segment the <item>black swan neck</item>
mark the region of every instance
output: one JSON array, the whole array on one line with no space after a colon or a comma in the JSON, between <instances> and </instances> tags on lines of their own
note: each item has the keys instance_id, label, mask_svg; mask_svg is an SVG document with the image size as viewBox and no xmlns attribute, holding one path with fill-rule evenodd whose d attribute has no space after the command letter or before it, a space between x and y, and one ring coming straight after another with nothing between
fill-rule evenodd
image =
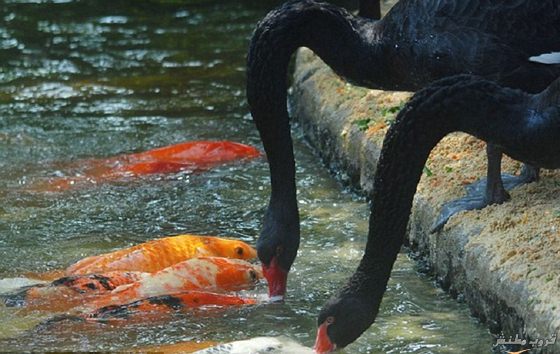
<instances>
[{"instance_id":1,"label":"black swan neck","mask_svg":"<svg viewBox=\"0 0 560 354\"><path fill-rule=\"evenodd\" d=\"M505 142L512 139L522 120L520 116L528 101L528 96L518 91L503 88L494 83L466 76L459 76L442 80L416 94L401 112L386 136L375 176L369 232L365 253L355 273L338 296L358 296L373 306L376 315L394 263L404 239L415 192L425 164L430 152L446 134L456 131L463 131L488 141Z\"/></svg>"},{"instance_id":2,"label":"black swan neck","mask_svg":"<svg viewBox=\"0 0 560 354\"><path fill-rule=\"evenodd\" d=\"M253 119L259 131L270 165L272 192L272 200L285 200L292 204L295 197L295 172L293 151L287 107L287 71L290 59L295 50L300 47L308 47L321 57L330 67L341 75L358 83L361 77L372 77L367 73L377 69L381 75L383 68L371 64L371 59L376 47L371 45L375 40L376 27L374 22L355 17L339 7L311 0L288 2L276 10L272 11L258 24L251 41L248 56L247 85L247 96Z\"/></svg>"}]
</instances>

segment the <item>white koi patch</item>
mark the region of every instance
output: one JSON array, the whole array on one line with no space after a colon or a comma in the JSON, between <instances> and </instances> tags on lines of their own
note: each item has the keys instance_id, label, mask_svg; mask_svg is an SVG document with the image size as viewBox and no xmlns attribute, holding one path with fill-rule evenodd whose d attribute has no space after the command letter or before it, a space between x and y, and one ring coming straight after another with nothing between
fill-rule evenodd
<instances>
[{"instance_id":1,"label":"white koi patch","mask_svg":"<svg viewBox=\"0 0 560 354\"><path fill-rule=\"evenodd\" d=\"M216 275L220 270L217 265L207 260L195 259L191 259L167 268L141 281L138 291L139 295L145 297L163 295L186 290L185 287L192 289L211 290L217 290ZM208 284L203 284L198 280L202 277L207 280Z\"/></svg>"},{"instance_id":2,"label":"white koi patch","mask_svg":"<svg viewBox=\"0 0 560 354\"><path fill-rule=\"evenodd\" d=\"M23 287L35 285L40 284L46 284L47 282L39 280L32 279L28 278L20 277L18 278L6 278L0 279L0 294L11 292Z\"/></svg>"},{"instance_id":3,"label":"white koi patch","mask_svg":"<svg viewBox=\"0 0 560 354\"><path fill-rule=\"evenodd\" d=\"M199 256L212 256L212 253L207 250L206 248L200 247L196 247L196 254Z\"/></svg>"},{"instance_id":4,"label":"white koi patch","mask_svg":"<svg viewBox=\"0 0 560 354\"><path fill-rule=\"evenodd\" d=\"M314 352L311 348L305 347L291 339L287 337L256 337L250 339L221 344L217 346L197 351L193 354L261 354L265 353L269 354L313 354Z\"/></svg>"},{"instance_id":5,"label":"white koi patch","mask_svg":"<svg viewBox=\"0 0 560 354\"><path fill-rule=\"evenodd\" d=\"M140 264L145 263L145 253L143 249L139 249L130 253L119 259L117 259L107 264L104 268L111 269L124 269L129 268L131 264L140 263ZM102 259L100 259L97 263L101 263Z\"/></svg>"}]
</instances>

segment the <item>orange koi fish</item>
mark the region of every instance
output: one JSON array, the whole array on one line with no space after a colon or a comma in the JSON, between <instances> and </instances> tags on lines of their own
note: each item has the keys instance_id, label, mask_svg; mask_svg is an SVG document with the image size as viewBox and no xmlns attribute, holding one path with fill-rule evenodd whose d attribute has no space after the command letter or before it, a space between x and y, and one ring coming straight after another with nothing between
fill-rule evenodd
<instances>
[{"instance_id":1,"label":"orange koi fish","mask_svg":"<svg viewBox=\"0 0 560 354\"><path fill-rule=\"evenodd\" d=\"M100 255L88 257L72 265L65 270L68 275L77 274L101 273L109 271L133 271L153 273L191 258L207 256L234 258L248 260L256 257L256 251L249 245L242 241L208 236L201 236L185 234L153 240L128 248Z\"/></svg>"},{"instance_id":2,"label":"orange koi fish","mask_svg":"<svg viewBox=\"0 0 560 354\"><path fill-rule=\"evenodd\" d=\"M46 310L55 312L67 310L82 304L89 299L93 297L104 293L108 293L120 286L132 283L140 280L149 274L140 272L110 272L101 274L78 275L63 277L48 284L42 284L25 287L14 294L2 295L7 306L26 306L26 310Z\"/></svg>"},{"instance_id":3,"label":"orange koi fish","mask_svg":"<svg viewBox=\"0 0 560 354\"><path fill-rule=\"evenodd\" d=\"M140 315L143 322L147 317L155 319L161 318L162 315L177 312L208 306L217 307L223 307L249 305L258 303L255 299L239 297L239 296L200 291L189 291L168 295L155 296L120 305L110 305L97 309L92 312L83 315L87 320L94 321L105 321L119 319L129 319L135 315Z\"/></svg>"},{"instance_id":4,"label":"orange koi fish","mask_svg":"<svg viewBox=\"0 0 560 354\"><path fill-rule=\"evenodd\" d=\"M93 159L82 161L80 165L80 173L73 177L52 178L45 182L38 182L30 186L29 190L42 191L66 190L86 183L96 184L108 181L153 174L165 174L186 171L195 172L209 169L213 167L238 160L255 158L261 156L261 152L254 147L229 141L192 141L158 148L139 153L121 155L106 159Z\"/></svg>"},{"instance_id":5,"label":"orange koi fish","mask_svg":"<svg viewBox=\"0 0 560 354\"><path fill-rule=\"evenodd\" d=\"M194 290L201 290L215 292L238 291L252 288L262 277L260 270L255 266L243 260L218 257L201 257L187 260L166 268L153 274L149 274L138 281L130 284L120 286L107 294L96 298L85 307L93 309L114 305L121 305L152 297Z\"/></svg>"}]
</instances>

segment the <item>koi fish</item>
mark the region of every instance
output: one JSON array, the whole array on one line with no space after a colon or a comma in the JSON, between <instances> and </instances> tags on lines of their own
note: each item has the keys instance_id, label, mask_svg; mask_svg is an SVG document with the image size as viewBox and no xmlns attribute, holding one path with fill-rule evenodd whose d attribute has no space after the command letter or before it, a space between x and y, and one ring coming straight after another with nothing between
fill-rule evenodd
<instances>
[{"instance_id":1,"label":"koi fish","mask_svg":"<svg viewBox=\"0 0 560 354\"><path fill-rule=\"evenodd\" d=\"M128 324L164 321L174 314L190 311L193 316L206 315L208 310L221 309L234 306L236 307L256 304L258 300L251 298L246 298L238 296L201 291L188 291L177 293L155 296L117 305L109 305L95 309L85 307L72 309L72 311L49 318L40 322L36 329L45 329L65 323L71 323L73 332L87 330L87 327L78 327L93 322L101 322L116 325L124 321ZM182 353L191 352L215 345L215 342L185 342L169 345L163 345L129 349L125 352L160 353Z\"/></svg>"},{"instance_id":2,"label":"koi fish","mask_svg":"<svg viewBox=\"0 0 560 354\"><path fill-rule=\"evenodd\" d=\"M222 294L200 291L188 291L167 295L155 296L120 305L111 305L99 308L92 312L82 315L87 321L109 321L119 319L129 319L134 316L141 315L142 321L146 321L147 316L150 318L159 319L162 315L172 313L209 306L216 307L223 307L238 306L256 304L257 300L250 298L245 298L233 295Z\"/></svg>"},{"instance_id":3,"label":"koi fish","mask_svg":"<svg viewBox=\"0 0 560 354\"><path fill-rule=\"evenodd\" d=\"M263 353L278 354L311 354L315 353L311 348L305 347L289 338L287 337L281 336L279 337L256 337L244 340L235 341L196 351L192 354L259 354Z\"/></svg>"},{"instance_id":4,"label":"koi fish","mask_svg":"<svg viewBox=\"0 0 560 354\"><path fill-rule=\"evenodd\" d=\"M195 141L193 142L186 142L150 150L140 153L125 155L115 158L109 160L111 165L117 165L117 174L134 174L169 173L178 172L182 170L193 170L207 169L222 164L242 159L255 158L261 156L261 152L257 149L251 146L234 142L226 141Z\"/></svg>"},{"instance_id":5,"label":"koi fish","mask_svg":"<svg viewBox=\"0 0 560 354\"><path fill-rule=\"evenodd\" d=\"M193 290L199 290L215 292L238 291L253 288L262 276L260 270L255 266L243 260L218 257L201 257L187 260L173 265L155 273L149 274L136 282L120 286L105 295L94 298L86 307L94 310L102 307L114 305L121 305L151 297L183 292Z\"/></svg>"},{"instance_id":6,"label":"koi fish","mask_svg":"<svg viewBox=\"0 0 560 354\"><path fill-rule=\"evenodd\" d=\"M256 337L244 340L240 340L227 343L218 344L214 342L182 342L171 344L162 344L155 346L140 347L127 349L126 352L152 353L173 354L177 353L212 354L307 354L312 354L315 352L310 348L306 347L285 336L278 337Z\"/></svg>"},{"instance_id":7,"label":"koi fish","mask_svg":"<svg viewBox=\"0 0 560 354\"><path fill-rule=\"evenodd\" d=\"M153 273L191 258L209 256L233 258L249 260L256 257L256 251L249 245L242 241L208 236L201 236L185 234L153 240L128 248L100 255L88 257L72 265L65 270L67 275L80 274L101 273L109 271L133 271Z\"/></svg>"},{"instance_id":8,"label":"koi fish","mask_svg":"<svg viewBox=\"0 0 560 354\"><path fill-rule=\"evenodd\" d=\"M47 284L41 284L24 287L13 293L2 295L4 301L7 306L25 306L28 311L46 310L54 312L63 311L67 310L82 304L92 297L109 292L122 285L130 284L140 280L149 273L135 272L121 272L119 271L100 274L82 275L78 275L63 277Z\"/></svg>"},{"instance_id":9,"label":"koi fish","mask_svg":"<svg viewBox=\"0 0 560 354\"><path fill-rule=\"evenodd\" d=\"M172 354L181 354L190 353L217 345L217 342L211 341L198 341L194 340L196 341L181 342L170 344L164 344L147 346L143 346L132 348L127 348L124 352L131 353L149 353Z\"/></svg>"},{"instance_id":10,"label":"koi fish","mask_svg":"<svg viewBox=\"0 0 560 354\"><path fill-rule=\"evenodd\" d=\"M181 143L154 149L139 153L126 154L106 159L92 159L79 162L81 172L75 176L55 178L33 184L29 188L29 190L40 191L48 191L65 190L88 183L97 184L108 181L153 174L161 174L176 173L182 171L197 172L238 160L255 158L261 156L261 152L254 147L230 141L195 141Z\"/></svg>"}]
</instances>

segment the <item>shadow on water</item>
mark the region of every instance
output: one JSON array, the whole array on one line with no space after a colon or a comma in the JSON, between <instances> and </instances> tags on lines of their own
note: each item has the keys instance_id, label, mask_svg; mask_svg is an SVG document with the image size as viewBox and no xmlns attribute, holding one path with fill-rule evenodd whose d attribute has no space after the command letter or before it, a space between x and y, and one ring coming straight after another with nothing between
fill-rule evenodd
<instances>
[{"instance_id":1,"label":"shadow on water","mask_svg":"<svg viewBox=\"0 0 560 354\"><path fill-rule=\"evenodd\" d=\"M187 140L204 139L228 139L256 145L260 144L244 99L245 52L252 28L258 19L281 1L44 1L5 1L0 8L0 185L0 279L61 268L85 256L110 251L160 236L187 232L238 237L254 245L268 194L268 169L264 160L226 166L200 174L189 175L182 173L65 192L45 194L24 192L25 185L31 181L60 173L61 162L133 152ZM287 335L307 345L313 344L316 315L322 303L354 269L365 241L368 211L363 200L344 191L326 172L300 137L296 142L303 242L289 285L292 290L286 304L229 310L202 316L176 316L159 323L130 323L82 326L67 322L38 331L32 329L43 318L0 306L0 351L111 350L191 340L231 340L263 335ZM417 273L405 255L400 255L377 324L345 352L350 353L443 353L490 352L491 336L468 315L468 311L433 286L431 279ZM353 6L355 1L345 1L344 6Z\"/></svg>"}]
</instances>

